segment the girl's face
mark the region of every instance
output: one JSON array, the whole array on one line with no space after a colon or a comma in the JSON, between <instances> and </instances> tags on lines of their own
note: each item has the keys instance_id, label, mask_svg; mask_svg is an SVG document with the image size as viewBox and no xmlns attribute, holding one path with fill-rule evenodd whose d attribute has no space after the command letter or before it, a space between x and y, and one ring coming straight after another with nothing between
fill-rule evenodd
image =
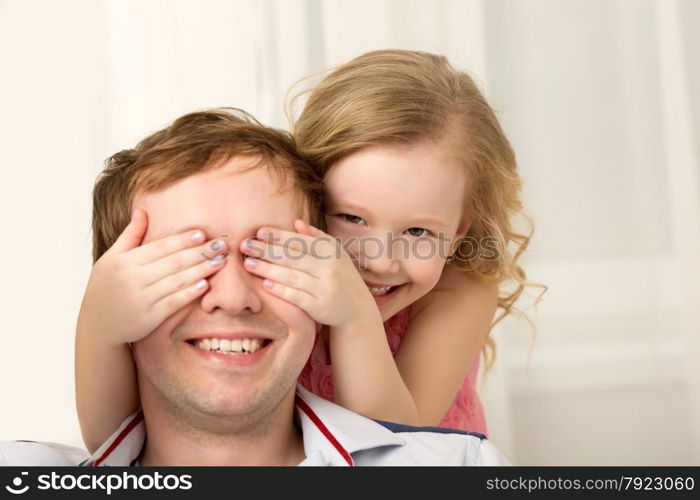
<instances>
[{"instance_id":1,"label":"girl's face","mask_svg":"<svg viewBox=\"0 0 700 500\"><path fill-rule=\"evenodd\" d=\"M467 177L462 165L444 153L440 145L433 143L421 143L416 145L378 146L363 149L344 158L333 165L325 179L327 199L326 216L328 233L340 239L344 247L354 259L360 273L375 299L384 321L429 292L438 282L447 258L456 247L456 240L465 235L470 220L463 212L463 200L467 186Z\"/></svg>"}]
</instances>

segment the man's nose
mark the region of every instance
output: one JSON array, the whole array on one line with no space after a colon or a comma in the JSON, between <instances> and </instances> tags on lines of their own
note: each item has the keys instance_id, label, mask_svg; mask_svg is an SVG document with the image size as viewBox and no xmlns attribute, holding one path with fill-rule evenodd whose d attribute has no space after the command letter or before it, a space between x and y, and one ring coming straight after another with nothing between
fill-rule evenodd
<instances>
[{"instance_id":1,"label":"man's nose","mask_svg":"<svg viewBox=\"0 0 700 500\"><path fill-rule=\"evenodd\" d=\"M244 312L258 313L263 305L260 298L262 292L260 288L262 280L245 270L242 264L242 255L234 253L227 257L225 264L221 269L208 278L209 284L209 291L202 297L201 306L208 313L212 313L218 308L232 315Z\"/></svg>"}]
</instances>

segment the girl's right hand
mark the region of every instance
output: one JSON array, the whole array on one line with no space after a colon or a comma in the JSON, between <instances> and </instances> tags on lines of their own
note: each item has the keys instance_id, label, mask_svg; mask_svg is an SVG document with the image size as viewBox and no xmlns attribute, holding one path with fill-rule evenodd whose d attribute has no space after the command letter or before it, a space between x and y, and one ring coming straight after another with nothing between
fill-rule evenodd
<instances>
[{"instance_id":1,"label":"girl's right hand","mask_svg":"<svg viewBox=\"0 0 700 500\"><path fill-rule=\"evenodd\" d=\"M193 230L159 239L140 246L148 224L146 212L136 209L129 224L110 249L103 254L93 267L81 307L78 324L110 343L119 344L138 341L149 334L168 317L204 293L208 286L206 278L224 266L227 257L226 244L221 238L204 243L204 233L200 230Z\"/></svg>"}]
</instances>

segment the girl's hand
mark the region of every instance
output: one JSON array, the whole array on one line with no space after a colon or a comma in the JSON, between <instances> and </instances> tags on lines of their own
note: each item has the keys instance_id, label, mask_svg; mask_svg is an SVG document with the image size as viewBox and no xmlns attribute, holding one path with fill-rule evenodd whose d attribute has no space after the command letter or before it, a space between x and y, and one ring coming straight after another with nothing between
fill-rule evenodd
<instances>
[{"instance_id":1,"label":"girl's hand","mask_svg":"<svg viewBox=\"0 0 700 500\"><path fill-rule=\"evenodd\" d=\"M263 288L273 295L281 298L301 308L318 323L336 327L348 325L360 315L377 310L376 303L350 257L334 238L301 220L295 220L294 227L298 233L265 227L257 231L257 239L245 239L239 248L247 257L244 261L244 267L250 272L263 278Z\"/></svg>"},{"instance_id":2,"label":"girl's hand","mask_svg":"<svg viewBox=\"0 0 700 500\"><path fill-rule=\"evenodd\" d=\"M207 277L223 267L227 254L225 241L218 239L204 243L204 233L200 230L193 230L159 239L140 246L148 224L146 213L138 208L134 213L131 221L110 249L103 254L93 267L81 307L77 324L108 342L117 344L137 341L145 337L168 317L204 293L208 286Z\"/></svg>"}]
</instances>

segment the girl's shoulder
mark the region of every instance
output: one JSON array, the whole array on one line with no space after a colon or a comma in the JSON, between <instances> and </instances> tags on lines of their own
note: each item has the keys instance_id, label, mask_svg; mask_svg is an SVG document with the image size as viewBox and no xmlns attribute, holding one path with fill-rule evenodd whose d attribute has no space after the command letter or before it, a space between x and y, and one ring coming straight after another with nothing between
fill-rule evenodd
<instances>
[{"instance_id":1,"label":"girl's shoulder","mask_svg":"<svg viewBox=\"0 0 700 500\"><path fill-rule=\"evenodd\" d=\"M498 299L498 284L490 283L478 277L467 273L453 265L446 265L438 282L433 289L414 303L411 308L411 317L415 317L422 313L430 306L440 305L440 309L452 310L453 306L463 306L465 302L487 306L491 304L496 304Z\"/></svg>"}]
</instances>

